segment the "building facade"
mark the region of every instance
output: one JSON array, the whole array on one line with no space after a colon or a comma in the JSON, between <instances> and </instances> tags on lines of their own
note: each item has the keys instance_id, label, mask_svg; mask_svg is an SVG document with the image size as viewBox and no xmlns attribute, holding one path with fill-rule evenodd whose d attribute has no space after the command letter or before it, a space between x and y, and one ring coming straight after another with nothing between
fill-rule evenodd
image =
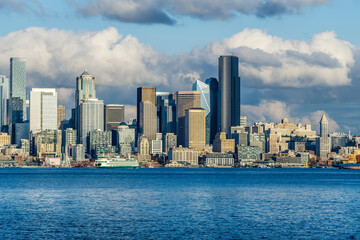
<instances>
[{"instance_id":1,"label":"building facade","mask_svg":"<svg viewBox=\"0 0 360 240\"><path fill-rule=\"evenodd\" d=\"M205 119L206 143L208 146L210 143L210 139L211 119L211 103L210 90L210 86L202 81L196 80L192 87L193 92L194 91L200 91L201 108L205 109Z\"/></svg>"},{"instance_id":2,"label":"building facade","mask_svg":"<svg viewBox=\"0 0 360 240\"><path fill-rule=\"evenodd\" d=\"M116 130L120 123L121 123L125 121L125 107L124 105L114 104L107 104L106 106L105 104L104 115L104 124L105 124L104 128L107 132L108 131Z\"/></svg>"},{"instance_id":3,"label":"building facade","mask_svg":"<svg viewBox=\"0 0 360 240\"><path fill-rule=\"evenodd\" d=\"M200 108L201 106L200 93L199 91L178 91L176 94L176 103L177 107L176 107L177 129L177 141L178 145L180 145L184 146L185 144L185 110L191 108Z\"/></svg>"},{"instance_id":4,"label":"building facade","mask_svg":"<svg viewBox=\"0 0 360 240\"><path fill-rule=\"evenodd\" d=\"M206 141L206 110L202 108L190 108L185 110L185 147L194 148L198 150L199 151L201 151L205 149Z\"/></svg>"},{"instance_id":5,"label":"building facade","mask_svg":"<svg viewBox=\"0 0 360 240\"><path fill-rule=\"evenodd\" d=\"M104 104L102 100L94 99L86 99L81 103L80 108L80 131L78 131L79 139L78 143L85 145L86 147L86 140L89 132L97 129L104 130Z\"/></svg>"},{"instance_id":6,"label":"building facade","mask_svg":"<svg viewBox=\"0 0 360 240\"><path fill-rule=\"evenodd\" d=\"M226 132L227 135L230 136L230 130L231 126L240 126L240 80L238 68L238 57L234 56L220 56L219 59L219 109L219 120L220 128L221 132Z\"/></svg>"},{"instance_id":7,"label":"building facade","mask_svg":"<svg viewBox=\"0 0 360 240\"><path fill-rule=\"evenodd\" d=\"M57 93L55 88L33 88L30 93L30 130L34 133L39 132L45 130L58 130L57 123Z\"/></svg>"}]
</instances>

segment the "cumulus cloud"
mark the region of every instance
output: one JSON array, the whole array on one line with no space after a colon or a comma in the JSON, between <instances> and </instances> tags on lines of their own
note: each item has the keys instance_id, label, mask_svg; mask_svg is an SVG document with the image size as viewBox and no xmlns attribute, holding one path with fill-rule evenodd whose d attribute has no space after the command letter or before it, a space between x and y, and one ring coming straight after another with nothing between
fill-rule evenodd
<instances>
[{"instance_id":1,"label":"cumulus cloud","mask_svg":"<svg viewBox=\"0 0 360 240\"><path fill-rule=\"evenodd\" d=\"M0 37L0 71L7 72L9 67L9 58L15 56L20 56L26 58L27 62L28 82L28 87L39 86L54 86L60 88L74 86L75 77L80 75L85 68L98 79L97 85L110 86L114 87L138 84L150 84L157 85L166 82L166 78L156 72L159 59L161 59L162 54L156 51L150 46L140 43L137 38L130 35L124 37L118 33L116 29L112 28L97 32L81 32L75 33L71 31L64 31L56 29L47 30L43 28L29 28L24 30L11 33L4 37Z\"/></svg>"},{"instance_id":2,"label":"cumulus cloud","mask_svg":"<svg viewBox=\"0 0 360 240\"><path fill-rule=\"evenodd\" d=\"M28 87L55 87L59 89L59 102L71 107L74 100L75 79L86 68L96 79L97 96L107 103L135 104L137 86L155 86L161 91L189 90L195 80L216 77L218 73L218 59L219 55L234 54L239 56L242 91L246 104L258 104L263 109L268 109L268 113L256 108L248 108L248 112L261 121L269 118L278 121L292 111L283 103L313 103L359 99L356 89L360 84L360 51L349 43L337 38L335 32L325 32L314 35L309 41L285 40L256 29L246 29L221 41L210 43L203 48L195 48L191 51L168 56L149 45L141 43L136 37L129 35L123 36L114 27L94 32L83 31L77 32L33 27L10 33L0 38L0 73L9 75L9 57L25 57L27 62ZM256 115L257 110L264 115ZM267 102L260 102L266 98Z\"/></svg>"},{"instance_id":3,"label":"cumulus cloud","mask_svg":"<svg viewBox=\"0 0 360 240\"><path fill-rule=\"evenodd\" d=\"M270 17L285 14L297 14L303 12L305 8L310 6L325 5L329 2L326 0L220 0L204 0L200 1L192 0L184 0L180 1L172 0L139 0L135 1L129 0L93 0L82 4L77 3L79 12L85 16L95 16L100 15L110 19L113 19L124 22L142 23L151 24L153 23L172 24L176 23L175 16L188 16L203 19L226 19L231 17L236 14L253 14L261 18Z\"/></svg>"},{"instance_id":4,"label":"cumulus cloud","mask_svg":"<svg viewBox=\"0 0 360 240\"><path fill-rule=\"evenodd\" d=\"M338 123L330 116L325 111L319 110L308 114L304 116L296 110L296 107L285 103L280 101L272 101L264 100L258 105L242 105L242 115L247 116L249 124L256 122L270 122L279 123L284 118L288 118L290 122L297 124L297 123L306 124L311 124L312 128L318 132L319 132L319 123L322 116L325 113L328 120L328 124L329 133L336 132L341 129Z\"/></svg>"}]
</instances>

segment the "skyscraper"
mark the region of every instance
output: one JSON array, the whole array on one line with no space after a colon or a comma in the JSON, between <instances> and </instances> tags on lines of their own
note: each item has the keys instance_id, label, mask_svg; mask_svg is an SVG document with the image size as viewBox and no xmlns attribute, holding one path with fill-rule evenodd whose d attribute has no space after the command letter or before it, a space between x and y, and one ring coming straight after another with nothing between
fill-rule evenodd
<instances>
[{"instance_id":1,"label":"skyscraper","mask_svg":"<svg viewBox=\"0 0 360 240\"><path fill-rule=\"evenodd\" d=\"M96 97L95 82L95 77L93 77L86 71L88 70L84 70L84 72L80 75L81 76L76 78L76 82L75 101L75 127L78 131L78 139L80 136L81 131L80 128L80 120L81 122L80 115L80 106L84 100L89 99L95 99Z\"/></svg>"},{"instance_id":2,"label":"skyscraper","mask_svg":"<svg viewBox=\"0 0 360 240\"><path fill-rule=\"evenodd\" d=\"M201 106L200 93L199 91L178 91L176 94L176 103L177 107L176 107L177 129L177 144L180 145L184 146L185 144L185 110L191 108L200 108Z\"/></svg>"},{"instance_id":3,"label":"skyscraper","mask_svg":"<svg viewBox=\"0 0 360 240\"><path fill-rule=\"evenodd\" d=\"M26 60L21 58L10 58L10 117L10 123L19 123L27 120L26 107Z\"/></svg>"},{"instance_id":4,"label":"skyscraper","mask_svg":"<svg viewBox=\"0 0 360 240\"><path fill-rule=\"evenodd\" d=\"M195 91L199 91L201 95L200 94L201 104L201 108L205 109L205 122L206 140L206 144L210 144L210 138L211 118L211 105L210 90L210 86L202 81L196 80L192 87L192 90Z\"/></svg>"},{"instance_id":5,"label":"skyscraper","mask_svg":"<svg viewBox=\"0 0 360 240\"><path fill-rule=\"evenodd\" d=\"M7 76L1 75L0 76L0 127L2 127L4 125L8 125L8 120L9 103L10 91L9 87L10 89L9 83L10 85L9 79L5 77Z\"/></svg>"},{"instance_id":6,"label":"skyscraper","mask_svg":"<svg viewBox=\"0 0 360 240\"><path fill-rule=\"evenodd\" d=\"M156 98L157 116L157 132L162 132L163 126L162 117L162 113L165 109L162 107L162 103L167 99L168 100L171 95L169 92L156 92Z\"/></svg>"},{"instance_id":7,"label":"skyscraper","mask_svg":"<svg viewBox=\"0 0 360 240\"><path fill-rule=\"evenodd\" d=\"M86 138L90 131L98 129L103 130L104 130L104 104L102 100L95 99L93 98L94 99L89 99L83 100L83 101L80 105L80 130L77 131L81 133L79 135L80 143L87 146L86 143Z\"/></svg>"},{"instance_id":8,"label":"skyscraper","mask_svg":"<svg viewBox=\"0 0 360 240\"><path fill-rule=\"evenodd\" d=\"M114 104L107 104L106 106L105 104L104 115L104 121L105 125L104 128L107 132L108 131L116 130L120 123L124 122L125 120L124 113L125 115L125 107L124 105Z\"/></svg>"},{"instance_id":9,"label":"skyscraper","mask_svg":"<svg viewBox=\"0 0 360 240\"><path fill-rule=\"evenodd\" d=\"M210 91L210 143L213 143L213 141L218 130L218 92L219 84L216 78L210 78L206 80L205 83L209 85Z\"/></svg>"},{"instance_id":10,"label":"skyscraper","mask_svg":"<svg viewBox=\"0 0 360 240\"><path fill-rule=\"evenodd\" d=\"M141 101L139 106L140 114L138 124L139 122L139 129L138 134L141 136L146 136L150 142L156 139L157 127L157 113L155 105L151 102L146 100L147 101Z\"/></svg>"},{"instance_id":11,"label":"skyscraper","mask_svg":"<svg viewBox=\"0 0 360 240\"><path fill-rule=\"evenodd\" d=\"M202 108L191 108L185 110L186 114L185 119L185 147L194 148L195 148L199 151L201 151L205 149L206 137L206 110Z\"/></svg>"},{"instance_id":12,"label":"skyscraper","mask_svg":"<svg viewBox=\"0 0 360 240\"><path fill-rule=\"evenodd\" d=\"M317 140L317 155L323 158L327 157L327 155L330 151L330 143L328 135L328 122L326 117L324 113L320 121L320 136Z\"/></svg>"},{"instance_id":13,"label":"skyscraper","mask_svg":"<svg viewBox=\"0 0 360 240\"><path fill-rule=\"evenodd\" d=\"M230 135L230 126L240 126L240 80L238 68L238 57L234 56L220 56L219 59L219 109L220 113L219 116L219 120L220 128L221 132L226 132L229 137Z\"/></svg>"},{"instance_id":14,"label":"skyscraper","mask_svg":"<svg viewBox=\"0 0 360 240\"><path fill-rule=\"evenodd\" d=\"M61 123L64 119L65 121L66 111L65 113L66 109L65 106L59 105L57 107L57 128L59 129L61 125Z\"/></svg>"},{"instance_id":15,"label":"skyscraper","mask_svg":"<svg viewBox=\"0 0 360 240\"><path fill-rule=\"evenodd\" d=\"M160 112L160 126L159 132L163 133L164 135L167 133L176 133L176 103L175 105L176 98L176 94L170 94L169 93L168 98L161 98L161 102L160 100L159 103L158 108Z\"/></svg>"},{"instance_id":16,"label":"skyscraper","mask_svg":"<svg viewBox=\"0 0 360 240\"><path fill-rule=\"evenodd\" d=\"M148 101L151 102L156 108L156 88L154 87L141 87L137 88L137 132L140 133L139 128L140 130L140 120L139 122L140 116L140 103L144 101Z\"/></svg>"},{"instance_id":17,"label":"skyscraper","mask_svg":"<svg viewBox=\"0 0 360 240\"><path fill-rule=\"evenodd\" d=\"M30 93L30 129L34 134L41 131L46 130L57 130L57 93L55 88L33 88Z\"/></svg>"}]
</instances>

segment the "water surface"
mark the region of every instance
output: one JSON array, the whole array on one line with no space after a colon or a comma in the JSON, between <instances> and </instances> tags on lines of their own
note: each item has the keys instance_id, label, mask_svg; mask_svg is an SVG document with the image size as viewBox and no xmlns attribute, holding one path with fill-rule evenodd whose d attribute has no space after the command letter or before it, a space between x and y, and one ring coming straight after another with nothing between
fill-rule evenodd
<instances>
[{"instance_id":1,"label":"water surface","mask_svg":"<svg viewBox=\"0 0 360 240\"><path fill-rule=\"evenodd\" d=\"M227 239L360 239L360 171L331 169L134 169L0 169L0 239Z\"/></svg>"}]
</instances>

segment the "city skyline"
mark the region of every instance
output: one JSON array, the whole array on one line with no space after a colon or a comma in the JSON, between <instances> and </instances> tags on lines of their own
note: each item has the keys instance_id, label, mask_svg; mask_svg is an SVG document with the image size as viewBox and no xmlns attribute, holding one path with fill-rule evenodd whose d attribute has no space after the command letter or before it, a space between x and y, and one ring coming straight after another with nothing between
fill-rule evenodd
<instances>
[{"instance_id":1,"label":"city skyline","mask_svg":"<svg viewBox=\"0 0 360 240\"><path fill-rule=\"evenodd\" d=\"M156 86L157 90L170 92L190 90L193 83L197 80L204 81L211 77L217 77L217 58L221 55L233 54L239 57L239 72L242 79L242 115L248 116L248 121L277 122L286 117L294 122L311 123L314 127L325 110L329 123L329 131L339 131L357 133L359 127L360 109L357 104L360 100L356 93L359 86L358 55L359 40L357 34L341 26L350 23L352 19L339 13L346 12L351 16L359 7L359 3L352 1L325 1L298 1L298 6L292 1L284 2L283 11L276 11L272 14L265 14L267 5L249 6L247 12L239 6L224 5L218 13L210 17L192 12L185 6L178 5L175 11L168 10L168 1L159 1L153 9L162 9L173 21L168 22L136 21L132 22L118 14L111 20L104 9L99 9L96 4L97 13L90 14L79 11L88 7L79 5L69 6L61 0L55 3L40 1L44 8L39 8L23 1L15 1L24 4L20 10L13 5L6 3L0 10L5 17L17 17L15 23L1 29L0 46L0 74L9 76L8 58L13 57L24 57L27 61L27 88L40 87L57 87L59 103L66 106L68 119L74 96L74 78L86 68L97 78L97 97L104 100L104 104L123 104L127 106L127 117L134 116L136 101L133 97L138 86ZM269 5L275 1L263 1ZM312 21L318 24L308 24ZM336 14L340 16L333 19Z\"/></svg>"}]
</instances>

